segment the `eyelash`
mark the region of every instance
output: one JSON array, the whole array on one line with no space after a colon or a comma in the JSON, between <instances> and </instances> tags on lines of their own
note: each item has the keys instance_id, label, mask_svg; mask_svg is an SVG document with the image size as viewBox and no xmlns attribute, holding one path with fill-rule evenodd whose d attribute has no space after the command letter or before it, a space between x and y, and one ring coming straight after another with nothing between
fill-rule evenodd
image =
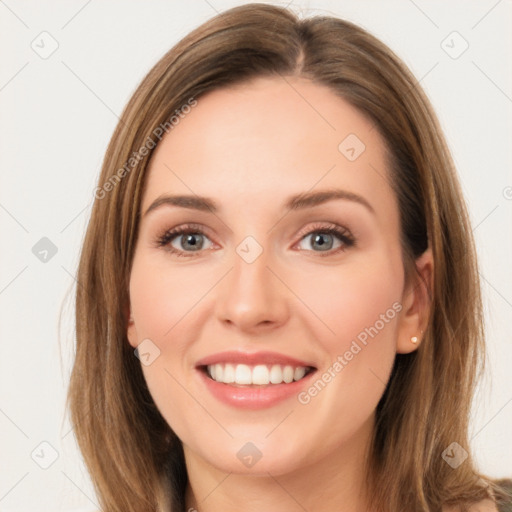
<instances>
[{"instance_id":1,"label":"eyelash","mask_svg":"<svg viewBox=\"0 0 512 512\"><path fill-rule=\"evenodd\" d=\"M321 251L308 251L311 252L318 252L320 257L332 256L339 253L347 250L347 249L356 245L356 241L348 229L332 224L327 226L324 224L317 224L309 228L307 232L301 233L299 242L308 236L317 233L334 235L341 241L343 245L337 249L326 251L323 255ZM157 237L156 242L156 247L164 247L170 252L179 257L193 257L202 252L202 250L189 252L178 250L170 245L171 241L181 235L196 234L207 235L203 228L199 225L187 224L182 226L165 231L161 236Z\"/></svg>"}]
</instances>

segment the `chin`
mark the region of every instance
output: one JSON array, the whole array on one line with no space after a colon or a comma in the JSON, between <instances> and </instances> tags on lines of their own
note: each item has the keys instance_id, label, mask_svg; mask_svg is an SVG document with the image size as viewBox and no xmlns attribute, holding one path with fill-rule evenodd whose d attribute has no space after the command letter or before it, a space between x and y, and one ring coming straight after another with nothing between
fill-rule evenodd
<instances>
[{"instance_id":1,"label":"chin","mask_svg":"<svg viewBox=\"0 0 512 512\"><path fill-rule=\"evenodd\" d=\"M225 473L263 477L283 475L299 469L311 463L302 446L285 444L283 437L276 436L273 440L265 439L265 433L258 436L253 436L251 441L249 436L231 438L227 443L217 444L212 439L211 444L216 444L216 448L212 451L211 446L194 450L194 456L204 460L210 465Z\"/></svg>"}]
</instances>

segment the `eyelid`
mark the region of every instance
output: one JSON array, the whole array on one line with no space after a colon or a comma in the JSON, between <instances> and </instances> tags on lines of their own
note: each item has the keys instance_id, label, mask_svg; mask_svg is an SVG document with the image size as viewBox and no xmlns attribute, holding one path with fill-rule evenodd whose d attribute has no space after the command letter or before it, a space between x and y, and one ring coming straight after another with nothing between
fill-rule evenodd
<instances>
[{"instance_id":1,"label":"eyelid","mask_svg":"<svg viewBox=\"0 0 512 512\"><path fill-rule=\"evenodd\" d=\"M326 233L331 234L338 238L343 246L334 250L324 251L312 251L308 250L304 252L316 253L320 256L332 256L338 253L356 245L356 239L347 227L328 221L317 221L317 222L304 228L296 235L299 239L294 243L293 247L302 242L307 236L311 236L315 233ZM171 246L171 241L181 236L191 233L204 235L216 246L215 242L208 236L208 229L200 224L192 223L186 223L167 230L155 240L155 244L157 248L163 248L178 256L192 257L200 255L209 249L203 249L196 251L182 251Z\"/></svg>"},{"instance_id":2,"label":"eyelid","mask_svg":"<svg viewBox=\"0 0 512 512\"><path fill-rule=\"evenodd\" d=\"M306 236L310 235L314 232L322 232L326 231L333 230L337 231L347 236L347 238L353 238L351 231L347 228L329 221L318 221L304 228L299 232L297 236L302 240Z\"/></svg>"},{"instance_id":3,"label":"eyelid","mask_svg":"<svg viewBox=\"0 0 512 512\"><path fill-rule=\"evenodd\" d=\"M304 252L315 254L320 257L333 257L357 245L357 240L349 229L344 226L327 221L318 222L302 230L299 235L300 237L299 241L294 246L294 247L302 242L305 238L314 234L315 233L326 233L338 238L341 243L340 247L326 251L316 251L308 250Z\"/></svg>"},{"instance_id":4,"label":"eyelid","mask_svg":"<svg viewBox=\"0 0 512 512\"><path fill-rule=\"evenodd\" d=\"M165 230L161 235L156 237L155 243L156 247L162 247L166 248L171 252L185 252L172 249L168 249L172 240L180 236L190 233L198 233L210 238L207 233L208 229L203 226L199 224L193 223L187 223ZM194 251L189 253L193 255ZM198 253L203 251L197 251Z\"/></svg>"}]
</instances>

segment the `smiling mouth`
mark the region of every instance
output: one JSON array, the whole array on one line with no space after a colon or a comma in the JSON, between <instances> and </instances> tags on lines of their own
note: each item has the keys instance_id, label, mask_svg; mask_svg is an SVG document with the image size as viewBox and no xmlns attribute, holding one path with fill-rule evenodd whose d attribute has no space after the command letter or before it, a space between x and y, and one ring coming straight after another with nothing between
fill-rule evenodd
<instances>
[{"instance_id":1,"label":"smiling mouth","mask_svg":"<svg viewBox=\"0 0 512 512\"><path fill-rule=\"evenodd\" d=\"M298 366L274 364L270 365L258 364L260 365L233 364L227 363L216 363L218 364L204 365L199 367L209 378L219 383L228 384L238 387L263 386L270 386L284 384L289 384L301 380L316 370L316 368L309 366Z\"/></svg>"}]
</instances>

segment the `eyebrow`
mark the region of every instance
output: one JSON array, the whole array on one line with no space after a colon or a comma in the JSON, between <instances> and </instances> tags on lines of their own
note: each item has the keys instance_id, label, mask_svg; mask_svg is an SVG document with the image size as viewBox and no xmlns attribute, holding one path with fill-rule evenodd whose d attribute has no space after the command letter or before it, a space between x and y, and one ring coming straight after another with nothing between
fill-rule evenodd
<instances>
[{"instance_id":1,"label":"eyebrow","mask_svg":"<svg viewBox=\"0 0 512 512\"><path fill-rule=\"evenodd\" d=\"M365 198L352 192L340 189L329 189L313 192L308 192L295 195L288 198L284 205L284 209L290 211L301 210L320 205L333 200L348 200L362 205L372 213L375 214L375 210ZM194 195L164 195L157 198L148 208L144 214L144 216L158 208L164 205L215 213L219 212L220 208L218 204L211 198Z\"/></svg>"}]
</instances>

